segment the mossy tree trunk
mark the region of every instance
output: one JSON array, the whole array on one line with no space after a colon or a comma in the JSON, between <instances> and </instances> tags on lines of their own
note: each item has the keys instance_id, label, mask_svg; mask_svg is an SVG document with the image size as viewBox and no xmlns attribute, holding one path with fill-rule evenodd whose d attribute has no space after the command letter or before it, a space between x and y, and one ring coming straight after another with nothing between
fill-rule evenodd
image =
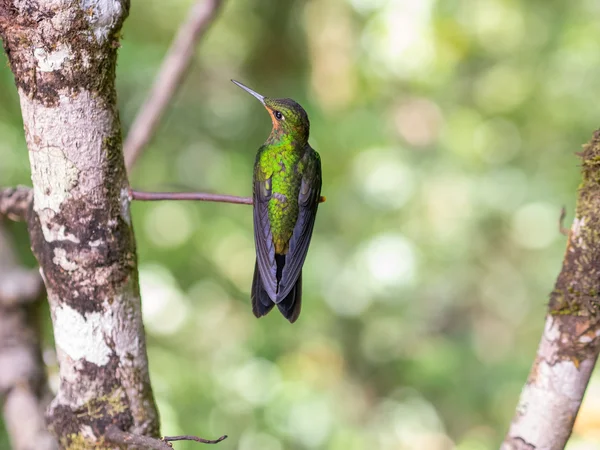
<instances>
[{"instance_id":1,"label":"mossy tree trunk","mask_svg":"<svg viewBox=\"0 0 600 450\"><path fill-rule=\"evenodd\" d=\"M600 129L580 155L582 162L582 182L579 189L575 218L570 231L562 268L551 295L545 327L535 360L507 436L502 446L502 450L556 450L563 449L568 440L600 349Z\"/></svg>"},{"instance_id":2,"label":"mossy tree trunk","mask_svg":"<svg viewBox=\"0 0 600 450\"><path fill-rule=\"evenodd\" d=\"M157 436L159 432L158 416L150 384L140 304L135 243L129 210L128 183L123 160L120 123L116 105L115 70L120 27L129 10L129 0L0 0L0 32L19 94L31 166L33 189L33 206L28 216L31 243L47 289L60 368L60 390L47 411L47 423L62 448L115 448L104 441L103 432L110 423L121 429L142 435Z\"/></svg>"}]
</instances>

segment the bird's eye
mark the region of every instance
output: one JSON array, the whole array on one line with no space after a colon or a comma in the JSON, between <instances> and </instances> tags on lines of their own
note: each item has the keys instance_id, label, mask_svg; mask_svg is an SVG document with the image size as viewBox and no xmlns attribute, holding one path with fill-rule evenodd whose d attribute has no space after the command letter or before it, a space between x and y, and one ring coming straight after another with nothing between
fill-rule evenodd
<instances>
[{"instance_id":1,"label":"bird's eye","mask_svg":"<svg viewBox=\"0 0 600 450\"><path fill-rule=\"evenodd\" d=\"M276 119L281 120L283 119L283 114L279 111L274 111L274 116L275 114Z\"/></svg>"}]
</instances>

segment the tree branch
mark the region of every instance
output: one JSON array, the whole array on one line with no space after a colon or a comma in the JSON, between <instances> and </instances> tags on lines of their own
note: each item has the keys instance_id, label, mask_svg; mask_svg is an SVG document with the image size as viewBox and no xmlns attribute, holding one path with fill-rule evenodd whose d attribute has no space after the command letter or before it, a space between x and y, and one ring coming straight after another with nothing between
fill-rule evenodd
<instances>
[{"instance_id":1,"label":"tree branch","mask_svg":"<svg viewBox=\"0 0 600 450\"><path fill-rule=\"evenodd\" d=\"M163 201L167 200L178 201L194 201L213 202L237 204L252 205L253 201L252 197L242 197L222 194L218 194L194 192L147 192L134 190L130 190L130 199L140 201ZM326 202L326 196L320 196L320 203Z\"/></svg>"},{"instance_id":2,"label":"tree branch","mask_svg":"<svg viewBox=\"0 0 600 450\"><path fill-rule=\"evenodd\" d=\"M166 436L161 439L151 438L146 436L133 434L123 431L114 425L109 425L106 430L104 435L107 441L119 445L131 445L140 446L145 449L160 450L172 450L173 447L168 442L177 441L191 441L208 444L216 444L226 439L226 434L215 440L209 440L194 436L187 435L185 436Z\"/></svg>"},{"instance_id":3,"label":"tree branch","mask_svg":"<svg viewBox=\"0 0 600 450\"><path fill-rule=\"evenodd\" d=\"M545 327L533 366L526 384L522 391L518 407L502 447L502 450L563 449L569 437L584 394L600 351L600 234L600 166L597 162L600 158L600 129L581 154L583 183L580 185L575 217L570 231L562 267L551 295Z\"/></svg>"},{"instance_id":4,"label":"tree branch","mask_svg":"<svg viewBox=\"0 0 600 450\"><path fill-rule=\"evenodd\" d=\"M132 200L145 201L179 200L186 201L193 201L216 202L238 204L252 205L253 201L251 197L241 197L229 195L193 192L147 192L132 190L130 192L130 197Z\"/></svg>"},{"instance_id":5,"label":"tree branch","mask_svg":"<svg viewBox=\"0 0 600 450\"><path fill-rule=\"evenodd\" d=\"M212 444L216 444L226 439L227 439L228 435L224 435L219 438L215 440L209 440L195 436L189 435L183 435L179 436L165 436L161 439L167 442L182 441L192 441L200 443Z\"/></svg>"},{"instance_id":6,"label":"tree branch","mask_svg":"<svg viewBox=\"0 0 600 450\"><path fill-rule=\"evenodd\" d=\"M187 21L180 28L164 60L148 96L141 108L130 129L124 144L124 149L126 168L130 171L146 145L151 140L162 115L178 89L190 64L197 43L214 19L222 3L222 0L197 0L190 10Z\"/></svg>"},{"instance_id":7,"label":"tree branch","mask_svg":"<svg viewBox=\"0 0 600 450\"><path fill-rule=\"evenodd\" d=\"M252 197L243 197L224 194L219 194L196 192L148 192L129 189L129 199L139 201L191 201L212 202L236 204L253 205ZM10 188L0 189L0 205L4 202L10 203L10 197L13 196L14 191L18 190L20 198L19 210L26 210L32 201L30 188L20 186L17 188ZM19 213L12 216L16 220L24 220ZM326 197L321 195L320 202L322 203L326 201ZM5 214L4 210L0 209L0 215Z\"/></svg>"}]
</instances>

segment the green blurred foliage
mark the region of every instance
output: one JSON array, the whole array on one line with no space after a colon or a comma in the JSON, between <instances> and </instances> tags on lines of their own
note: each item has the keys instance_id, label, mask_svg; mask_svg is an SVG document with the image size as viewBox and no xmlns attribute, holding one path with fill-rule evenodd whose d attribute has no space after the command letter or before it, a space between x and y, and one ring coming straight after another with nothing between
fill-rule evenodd
<instances>
[{"instance_id":1,"label":"green blurred foliage","mask_svg":"<svg viewBox=\"0 0 600 450\"><path fill-rule=\"evenodd\" d=\"M269 132L270 123L260 104L228 81L234 77L267 96L294 98L306 108L312 123L311 142L323 158L325 204L321 207L304 273L305 306L299 321L291 327L276 311L260 321L253 318L248 300L254 259L250 207L221 204L159 203L133 205L151 373L165 434L194 433L207 437L231 436L218 447L224 450L494 449L503 438L536 350L548 296L561 263L566 239L557 232L560 207L566 205L571 219L579 177L577 152L598 125L595 95L600 88L600 53L598 45L600 3L590 0L571 2L532 0L364 0L258 1L227 0L221 15L197 50L195 63L156 136L131 176L132 186L148 190L202 190L249 196L254 154ZM119 59L117 91L126 132L191 1L133 0ZM29 170L16 92L7 66L0 73L0 179L3 185L27 183ZM596 448L600 441L600 378L594 377L569 449ZM32 263L23 229L14 226L24 258ZM57 387L56 366L51 367L51 382ZM0 448L9 445L0 431ZM198 448L181 442L176 449ZM50 338L46 354L53 361Z\"/></svg>"}]
</instances>

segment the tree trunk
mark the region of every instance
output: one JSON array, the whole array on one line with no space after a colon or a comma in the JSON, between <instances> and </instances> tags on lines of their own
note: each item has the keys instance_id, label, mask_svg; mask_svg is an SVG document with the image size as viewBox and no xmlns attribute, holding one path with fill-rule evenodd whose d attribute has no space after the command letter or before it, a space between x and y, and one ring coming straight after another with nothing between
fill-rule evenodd
<instances>
[{"instance_id":1,"label":"tree trunk","mask_svg":"<svg viewBox=\"0 0 600 450\"><path fill-rule=\"evenodd\" d=\"M31 242L47 289L60 368L60 390L47 411L47 422L62 448L114 448L103 439L105 428L112 423L126 431L156 437L159 432L158 416L149 380L144 332L141 315L135 242L129 209L128 184L122 153L121 127L116 106L115 79L116 51L119 45L118 34L129 8L129 0L0 0L0 31L18 89L31 165L33 188L33 207L28 219Z\"/></svg>"},{"instance_id":2,"label":"tree trunk","mask_svg":"<svg viewBox=\"0 0 600 450\"><path fill-rule=\"evenodd\" d=\"M501 450L562 450L568 440L600 349L600 133L599 129L581 154L582 164L582 184L580 185L575 219L570 231L562 268L550 297L550 302L545 327L535 360L508 433Z\"/></svg>"}]
</instances>

